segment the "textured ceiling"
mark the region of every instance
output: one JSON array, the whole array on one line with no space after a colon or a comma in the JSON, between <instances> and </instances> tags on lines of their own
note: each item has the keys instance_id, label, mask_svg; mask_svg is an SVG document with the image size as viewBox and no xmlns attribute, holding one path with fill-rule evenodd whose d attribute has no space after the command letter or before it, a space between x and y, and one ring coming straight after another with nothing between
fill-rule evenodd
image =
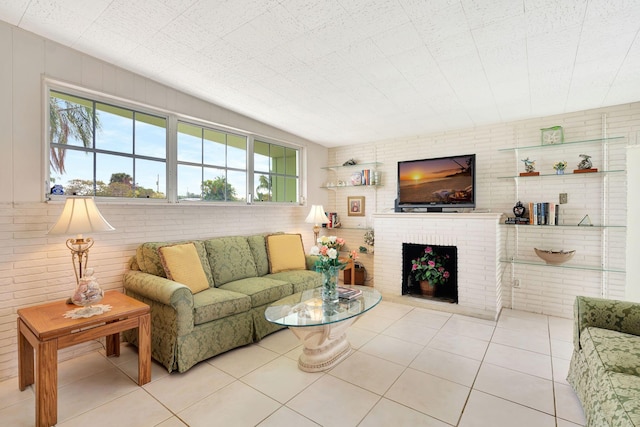
<instances>
[{"instance_id":1,"label":"textured ceiling","mask_svg":"<svg viewBox=\"0 0 640 427\"><path fill-rule=\"evenodd\" d=\"M640 1L634 0L135 0L7 0L0 2L0 19L19 27L160 82L326 146L360 143L619 104L640 100Z\"/></svg>"}]
</instances>

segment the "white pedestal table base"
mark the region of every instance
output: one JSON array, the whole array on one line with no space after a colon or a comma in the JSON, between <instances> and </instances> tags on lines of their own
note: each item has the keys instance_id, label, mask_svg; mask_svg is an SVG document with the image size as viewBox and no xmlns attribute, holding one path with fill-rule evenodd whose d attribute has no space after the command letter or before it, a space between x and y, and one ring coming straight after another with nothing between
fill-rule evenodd
<instances>
[{"instance_id":1,"label":"white pedestal table base","mask_svg":"<svg viewBox=\"0 0 640 427\"><path fill-rule=\"evenodd\" d=\"M290 326L289 328L298 338L302 342L304 347L303 352L299 357L298 366L302 371L309 372L320 372L331 368L337 364L349 355L351 351L351 347L346 337L346 331L359 317L354 317L339 322L318 326L296 327Z\"/></svg>"}]
</instances>

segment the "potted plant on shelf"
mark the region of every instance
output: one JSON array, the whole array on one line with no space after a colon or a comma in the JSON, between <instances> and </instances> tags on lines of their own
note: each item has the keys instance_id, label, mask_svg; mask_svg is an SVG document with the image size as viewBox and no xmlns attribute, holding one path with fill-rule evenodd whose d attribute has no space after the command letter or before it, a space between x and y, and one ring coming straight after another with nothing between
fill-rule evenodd
<instances>
[{"instance_id":1,"label":"potted plant on shelf","mask_svg":"<svg viewBox=\"0 0 640 427\"><path fill-rule=\"evenodd\" d=\"M449 255L442 256L435 253L431 246L427 246L422 257L411 260L412 266L412 275L420 284L420 288L423 295L433 296L435 294L436 286L446 283L450 277L450 273L446 270L445 265L446 260L449 259Z\"/></svg>"},{"instance_id":2,"label":"potted plant on shelf","mask_svg":"<svg viewBox=\"0 0 640 427\"><path fill-rule=\"evenodd\" d=\"M567 162L565 161L561 161L554 163L553 167L556 171L556 174L560 175L564 174L564 170L565 170L567 166Z\"/></svg>"}]
</instances>

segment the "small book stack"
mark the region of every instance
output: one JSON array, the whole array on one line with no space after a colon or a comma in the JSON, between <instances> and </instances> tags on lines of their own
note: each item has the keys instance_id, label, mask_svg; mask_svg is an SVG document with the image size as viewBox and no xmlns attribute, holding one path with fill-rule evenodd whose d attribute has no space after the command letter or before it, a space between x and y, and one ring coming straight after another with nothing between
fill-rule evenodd
<instances>
[{"instance_id":1,"label":"small book stack","mask_svg":"<svg viewBox=\"0 0 640 427\"><path fill-rule=\"evenodd\" d=\"M509 217L505 220L505 224L519 224L523 225L526 224L530 224L530 218L528 217Z\"/></svg>"},{"instance_id":2,"label":"small book stack","mask_svg":"<svg viewBox=\"0 0 640 427\"><path fill-rule=\"evenodd\" d=\"M362 185L370 185L372 184L371 180L372 176L371 170L367 169L365 169L361 171L362 175Z\"/></svg>"},{"instance_id":3,"label":"small book stack","mask_svg":"<svg viewBox=\"0 0 640 427\"><path fill-rule=\"evenodd\" d=\"M536 203L529 203L529 224L536 225L559 225L559 205L546 202L538 202Z\"/></svg>"},{"instance_id":4,"label":"small book stack","mask_svg":"<svg viewBox=\"0 0 640 427\"><path fill-rule=\"evenodd\" d=\"M330 228L328 229L337 228L339 225L338 216L337 212L325 212L326 216L328 217L330 222L322 225L323 228Z\"/></svg>"},{"instance_id":5,"label":"small book stack","mask_svg":"<svg viewBox=\"0 0 640 427\"><path fill-rule=\"evenodd\" d=\"M358 289L339 286L337 289L338 291L339 298L349 300L354 299L362 295L362 291Z\"/></svg>"}]
</instances>

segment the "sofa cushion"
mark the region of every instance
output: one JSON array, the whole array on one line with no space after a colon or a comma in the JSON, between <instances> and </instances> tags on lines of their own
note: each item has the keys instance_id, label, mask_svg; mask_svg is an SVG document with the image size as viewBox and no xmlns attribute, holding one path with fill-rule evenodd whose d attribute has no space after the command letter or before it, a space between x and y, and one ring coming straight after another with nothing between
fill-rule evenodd
<instances>
[{"instance_id":1,"label":"sofa cushion","mask_svg":"<svg viewBox=\"0 0 640 427\"><path fill-rule=\"evenodd\" d=\"M207 278L210 287L214 286L214 282L204 244L202 241L178 241L174 242L149 242L139 245L136 251L136 262L140 271L156 276L165 278L167 277L162 264L158 250L160 247L186 243L193 243L200 259L201 264Z\"/></svg>"},{"instance_id":2,"label":"sofa cushion","mask_svg":"<svg viewBox=\"0 0 640 427\"><path fill-rule=\"evenodd\" d=\"M194 296L194 325L199 325L239 313L251 310L251 299L246 295L217 288L210 288L195 295Z\"/></svg>"},{"instance_id":3,"label":"sofa cushion","mask_svg":"<svg viewBox=\"0 0 640 427\"><path fill-rule=\"evenodd\" d=\"M322 286L322 275L317 272L309 270L293 270L273 274L269 274L264 277L268 278L288 282L293 284L293 292L297 293L316 288Z\"/></svg>"},{"instance_id":4,"label":"sofa cushion","mask_svg":"<svg viewBox=\"0 0 640 427\"><path fill-rule=\"evenodd\" d=\"M590 396L587 405L592 405L595 410L602 412L610 425L640 425L640 378L637 373L640 360L640 337L611 330L594 327L587 327L580 333L580 343L588 371L585 375L587 379L588 389L579 391L586 396ZM588 413L593 418L592 410Z\"/></svg>"},{"instance_id":5,"label":"sofa cushion","mask_svg":"<svg viewBox=\"0 0 640 427\"><path fill-rule=\"evenodd\" d=\"M269 261L266 248L265 235L255 235L247 237L247 241L249 245L255 263L258 276L263 276L269 273Z\"/></svg>"},{"instance_id":6,"label":"sofa cushion","mask_svg":"<svg viewBox=\"0 0 640 427\"><path fill-rule=\"evenodd\" d=\"M591 356L587 358L591 370L596 370L594 364L601 364L604 370L610 372L634 375L640 375L640 336L633 335L606 329L592 327L588 327L581 334L580 343L586 354Z\"/></svg>"},{"instance_id":7,"label":"sofa cushion","mask_svg":"<svg viewBox=\"0 0 640 427\"><path fill-rule=\"evenodd\" d=\"M234 236L236 237L223 237L206 240L205 245L215 285L218 287L230 282L246 278L257 276L257 269L246 237Z\"/></svg>"},{"instance_id":8,"label":"sofa cushion","mask_svg":"<svg viewBox=\"0 0 640 427\"><path fill-rule=\"evenodd\" d=\"M252 307L257 307L274 302L293 293L293 285L287 282L263 277L253 277L230 282L220 286L220 289L241 293L250 296Z\"/></svg>"},{"instance_id":9,"label":"sofa cushion","mask_svg":"<svg viewBox=\"0 0 640 427\"><path fill-rule=\"evenodd\" d=\"M209 288L209 284L201 263L196 249L193 243L188 243L184 244L163 246L158 249L161 261L167 278L185 285L195 294Z\"/></svg>"},{"instance_id":10,"label":"sofa cushion","mask_svg":"<svg viewBox=\"0 0 640 427\"><path fill-rule=\"evenodd\" d=\"M275 273L293 270L304 270L306 267L306 261L301 234L278 234L276 235L270 235L266 237L266 244L269 261L269 273Z\"/></svg>"},{"instance_id":11,"label":"sofa cushion","mask_svg":"<svg viewBox=\"0 0 640 427\"><path fill-rule=\"evenodd\" d=\"M609 380L615 393L610 398L616 398L624 410L625 415L613 415L612 420L612 425L623 425L616 421L620 419L629 419L633 425L640 426L640 377L622 373L609 373ZM599 390L596 392L600 393L604 390Z\"/></svg>"}]
</instances>

